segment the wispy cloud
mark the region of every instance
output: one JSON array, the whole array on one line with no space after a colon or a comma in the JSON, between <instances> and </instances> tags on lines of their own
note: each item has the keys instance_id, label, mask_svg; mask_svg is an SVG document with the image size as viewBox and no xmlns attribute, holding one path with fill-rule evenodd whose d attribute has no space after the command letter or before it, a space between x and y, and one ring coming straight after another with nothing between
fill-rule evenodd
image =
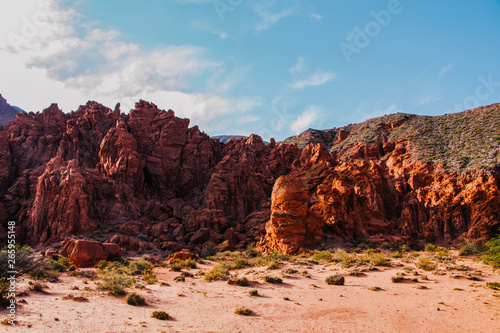
<instances>
[{"instance_id":1,"label":"wispy cloud","mask_svg":"<svg viewBox=\"0 0 500 333\"><path fill-rule=\"evenodd\" d=\"M310 18L317 21L321 20L323 17L322 15L312 12L309 13L309 18Z\"/></svg>"},{"instance_id":2,"label":"wispy cloud","mask_svg":"<svg viewBox=\"0 0 500 333\"><path fill-rule=\"evenodd\" d=\"M212 60L204 48L188 45L182 45L163 47L152 50L144 49L139 45L124 41L119 31L97 29L81 22L79 14L72 10L64 10L57 6L56 0L45 0L46 5L37 11L44 13L47 22L32 35L24 35L21 27L12 27L5 31L9 35L17 34L21 38L13 39L19 43L4 43L0 49L0 68L3 77L36 78L36 82L31 89L36 91L37 100L31 97L29 103L38 104L37 109L49 104L41 104L40 100L54 102L62 102L66 112L91 98L107 104L121 102L124 110L130 109L138 99L149 99L161 107L172 108L181 116L190 116L195 123L208 129L219 124L216 120L221 115L244 113L261 104L260 99L253 97L245 97L233 98L227 97L227 92L244 79L240 76L228 75L225 60ZM218 91L209 91L203 88L217 82L224 88ZM38 0L26 0L26 9L36 8ZM0 3L0 12L7 12L8 4ZM26 86L35 83L34 79L26 79ZM20 11L18 19L22 22L21 18L28 15ZM204 1L190 1L200 3Z\"/></svg>"},{"instance_id":3,"label":"wispy cloud","mask_svg":"<svg viewBox=\"0 0 500 333\"><path fill-rule=\"evenodd\" d=\"M307 87L314 86L319 86L324 84L332 80L337 78L336 74L332 72L324 71L320 69L314 73L309 77L305 79L296 81L296 82L289 84L290 87L294 89L303 89Z\"/></svg>"},{"instance_id":4,"label":"wispy cloud","mask_svg":"<svg viewBox=\"0 0 500 333\"><path fill-rule=\"evenodd\" d=\"M432 103L438 101L442 99L442 98L443 97L433 93L432 94L424 95L420 97L417 103L419 104L417 105L423 105Z\"/></svg>"},{"instance_id":5,"label":"wispy cloud","mask_svg":"<svg viewBox=\"0 0 500 333\"><path fill-rule=\"evenodd\" d=\"M289 69L289 72L292 73L300 72L304 69L305 65L305 61L303 57L298 57L297 62L293 67Z\"/></svg>"},{"instance_id":6,"label":"wispy cloud","mask_svg":"<svg viewBox=\"0 0 500 333\"><path fill-rule=\"evenodd\" d=\"M450 70L451 70L454 65L455 64L450 64L448 65L443 67L440 71L439 76L438 74L438 79L440 79Z\"/></svg>"},{"instance_id":7,"label":"wispy cloud","mask_svg":"<svg viewBox=\"0 0 500 333\"><path fill-rule=\"evenodd\" d=\"M273 1L264 5L256 5L254 9L258 16L260 17L261 21L255 24L255 30L257 31L268 30L271 26L275 25L278 21L289 16L297 14L297 10L295 6L289 7L281 11L276 12L272 12L271 9L273 6Z\"/></svg>"},{"instance_id":8,"label":"wispy cloud","mask_svg":"<svg viewBox=\"0 0 500 333\"><path fill-rule=\"evenodd\" d=\"M290 128L294 133L299 133L310 127L319 117L321 113L321 108L317 106L313 105L312 105L296 118L296 120L291 123Z\"/></svg>"}]
</instances>

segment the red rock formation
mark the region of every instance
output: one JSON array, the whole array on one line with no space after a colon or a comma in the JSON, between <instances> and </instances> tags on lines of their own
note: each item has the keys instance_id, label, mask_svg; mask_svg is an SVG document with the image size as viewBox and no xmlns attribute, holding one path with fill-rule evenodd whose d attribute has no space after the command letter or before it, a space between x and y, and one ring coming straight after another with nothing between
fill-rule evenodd
<instances>
[{"instance_id":1,"label":"red rock formation","mask_svg":"<svg viewBox=\"0 0 500 333\"><path fill-rule=\"evenodd\" d=\"M446 171L441 165L419 162L413 154L410 140L391 141L386 133L410 117L398 116L400 120L381 124L374 122L374 140L370 143L353 142L349 128L323 131L308 131L299 137L299 145L272 142L266 145L256 134L223 144L201 132L196 126L189 128L189 120L175 117L174 112L161 110L154 104L140 101L129 114L121 114L118 104L114 111L95 102L89 102L74 112L65 114L54 104L41 113L20 113L14 121L0 128L0 242L6 238L2 234L8 220L17 221L18 240L34 244L58 241L73 234L80 234L117 244L125 249L140 251L153 247L175 252L185 248L193 252L242 249L264 236L263 248L292 252L315 245L323 230L326 236L395 242L453 241L468 237L486 239L496 233L500 224L500 196L495 172L477 171L459 174ZM290 208L290 201L298 204L296 208ZM276 180L285 175L286 182Z\"/></svg>"},{"instance_id":2,"label":"red rock formation","mask_svg":"<svg viewBox=\"0 0 500 333\"><path fill-rule=\"evenodd\" d=\"M184 251L177 252L173 254L168 256L168 264L171 264L176 261L190 259L195 259L195 260L199 259L199 256L194 253L193 253L188 250L182 250Z\"/></svg>"},{"instance_id":3,"label":"red rock formation","mask_svg":"<svg viewBox=\"0 0 500 333\"><path fill-rule=\"evenodd\" d=\"M102 260L116 260L122 258L122 253L121 249L117 244L101 243L93 241L79 240L69 239L69 238L64 241L62 248L58 253L68 258L71 263L78 267L87 267L92 266Z\"/></svg>"},{"instance_id":4,"label":"red rock formation","mask_svg":"<svg viewBox=\"0 0 500 333\"><path fill-rule=\"evenodd\" d=\"M315 246L322 236L322 228L323 224L319 217L312 211L309 210L309 197L307 189L303 186L299 179L287 176L280 176L275 184L272 195L271 218L266 226L266 235L261 245L265 250L276 250L285 253L293 254L308 247Z\"/></svg>"}]
</instances>

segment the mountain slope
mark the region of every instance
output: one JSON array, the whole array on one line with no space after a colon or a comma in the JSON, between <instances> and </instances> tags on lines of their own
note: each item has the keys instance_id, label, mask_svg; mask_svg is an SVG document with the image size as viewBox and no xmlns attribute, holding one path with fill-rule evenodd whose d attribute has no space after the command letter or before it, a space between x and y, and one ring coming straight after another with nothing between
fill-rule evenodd
<instances>
[{"instance_id":1,"label":"mountain slope","mask_svg":"<svg viewBox=\"0 0 500 333\"><path fill-rule=\"evenodd\" d=\"M458 113L439 116L420 116L400 113L371 119L359 124L354 124L329 130L309 130L297 136L286 139L284 143L296 143L302 148L312 142L319 142L324 144L333 155L349 156L349 150L353 148L353 143L360 142L370 145L383 141L396 141L403 138L409 142L411 151L416 160L441 164L447 170L460 172L473 170L494 169L500 162L500 103Z\"/></svg>"},{"instance_id":2,"label":"mountain slope","mask_svg":"<svg viewBox=\"0 0 500 333\"><path fill-rule=\"evenodd\" d=\"M15 119L17 113L21 112L23 111L19 108L14 106L9 105L3 96L0 93L0 125L4 125Z\"/></svg>"}]
</instances>

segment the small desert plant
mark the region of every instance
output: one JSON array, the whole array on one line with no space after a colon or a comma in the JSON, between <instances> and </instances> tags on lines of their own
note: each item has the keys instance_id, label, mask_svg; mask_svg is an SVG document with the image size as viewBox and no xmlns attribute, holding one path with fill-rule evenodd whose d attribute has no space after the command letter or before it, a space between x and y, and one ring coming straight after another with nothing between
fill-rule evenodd
<instances>
[{"instance_id":1,"label":"small desert plant","mask_svg":"<svg viewBox=\"0 0 500 333\"><path fill-rule=\"evenodd\" d=\"M64 300L72 300L78 302L87 302L88 300L87 298L83 296L78 296L68 295L61 298Z\"/></svg>"},{"instance_id":2,"label":"small desert plant","mask_svg":"<svg viewBox=\"0 0 500 333\"><path fill-rule=\"evenodd\" d=\"M393 252L392 251L391 257L397 259L401 259L403 257L403 253L401 251L397 250Z\"/></svg>"},{"instance_id":3,"label":"small desert plant","mask_svg":"<svg viewBox=\"0 0 500 333\"><path fill-rule=\"evenodd\" d=\"M128 269L131 274L133 275L137 275L142 274L147 271L151 271L153 269L153 265L147 259L146 261L146 257L143 257L143 258L137 261L132 262L128 265Z\"/></svg>"},{"instance_id":4,"label":"small desert plant","mask_svg":"<svg viewBox=\"0 0 500 333\"><path fill-rule=\"evenodd\" d=\"M209 282L215 281L218 280L225 280L228 278L229 274L228 269L223 266L224 265L218 264L213 267L210 271L205 274L204 279Z\"/></svg>"},{"instance_id":5,"label":"small desert plant","mask_svg":"<svg viewBox=\"0 0 500 333\"><path fill-rule=\"evenodd\" d=\"M461 256L476 255L482 252L482 247L480 243L476 240L472 239L467 239L462 242L459 246L459 255Z\"/></svg>"},{"instance_id":6,"label":"small desert plant","mask_svg":"<svg viewBox=\"0 0 500 333\"><path fill-rule=\"evenodd\" d=\"M397 275L392 277L391 278L392 283L399 283L405 280L405 278L401 275Z\"/></svg>"},{"instance_id":7,"label":"small desert plant","mask_svg":"<svg viewBox=\"0 0 500 333\"><path fill-rule=\"evenodd\" d=\"M171 320L171 318L166 312L162 311L154 311L151 316L153 318L160 320Z\"/></svg>"},{"instance_id":8,"label":"small desert plant","mask_svg":"<svg viewBox=\"0 0 500 333\"><path fill-rule=\"evenodd\" d=\"M251 290L249 292L250 296L258 296L258 290L256 289Z\"/></svg>"},{"instance_id":9,"label":"small desert plant","mask_svg":"<svg viewBox=\"0 0 500 333\"><path fill-rule=\"evenodd\" d=\"M500 283L496 282L489 282L485 285L489 288L495 290L499 290L500 288Z\"/></svg>"},{"instance_id":10,"label":"small desert plant","mask_svg":"<svg viewBox=\"0 0 500 333\"><path fill-rule=\"evenodd\" d=\"M345 251L341 249L337 249L335 252L333 261L340 262L344 268L347 268L348 267L355 262L355 261L354 257L350 255Z\"/></svg>"},{"instance_id":11,"label":"small desert plant","mask_svg":"<svg viewBox=\"0 0 500 333\"><path fill-rule=\"evenodd\" d=\"M276 284L281 284L283 282L281 278L278 277L265 276L262 278L265 282L269 283Z\"/></svg>"},{"instance_id":12,"label":"small desert plant","mask_svg":"<svg viewBox=\"0 0 500 333\"><path fill-rule=\"evenodd\" d=\"M278 269L279 269L279 264L276 262L271 262L270 264L269 262L268 268L269 270Z\"/></svg>"},{"instance_id":13,"label":"small desert plant","mask_svg":"<svg viewBox=\"0 0 500 333\"><path fill-rule=\"evenodd\" d=\"M325 282L329 285L344 285L345 281L345 278L341 275L337 274L337 275L327 277L325 280Z\"/></svg>"},{"instance_id":14,"label":"small desert plant","mask_svg":"<svg viewBox=\"0 0 500 333\"><path fill-rule=\"evenodd\" d=\"M174 261L176 262L172 262L169 266L169 269L172 271L177 272L182 270L183 266L179 261Z\"/></svg>"},{"instance_id":15,"label":"small desert plant","mask_svg":"<svg viewBox=\"0 0 500 333\"><path fill-rule=\"evenodd\" d=\"M235 314L239 315L248 316L252 314L253 312L253 311L245 307L240 307L235 310Z\"/></svg>"},{"instance_id":16,"label":"small desert plant","mask_svg":"<svg viewBox=\"0 0 500 333\"><path fill-rule=\"evenodd\" d=\"M151 270L147 270L149 271L145 271L143 275L143 279L146 283L151 284L155 284L157 281L156 274Z\"/></svg>"},{"instance_id":17,"label":"small desert plant","mask_svg":"<svg viewBox=\"0 0 500 333\"><path fill-rule=\"evenodd\" d=\"M47 285L43 284L43 282L39 280L34 280L36 281L29 281L28 284L29 285L28 289L32 291L39 292L43 292L45 288L46 289L48 288Z\"/></svg>"},{"instance_id":18,"label":"small desert plant","mask_svg":"<svg viewBox=\"0 0 500 333\"><path fill-rule=\"evenodd\" d=\"M250 266L248 259L244 258L236 258L234 261L234 268L237 269L242 269L246 267Z\"/></svg>"},{"instance_id":19,"label":"small desert plant","mask_svg":"<svg viewBox=\"0 0 500 333\"><path fill-rule=\"evenodd\" d=\"M236 285L241 286L248 286L249 284L248 279L245 277L232 277L228 280L228 284Z\"/></svg>"},{"instance_id":20,"label":"small desert plant","mask_svg":"<svg viewBox=\"0 0 500 333\"><path fill-rule=\"evenodd\" d=\"M299 274L299 271L291 268L289 268L283 271L285 272L283 273L291 275L298 274Z\"/></svg>"},{"instance_id":21,"label":"small desert plant","mask_svg":"<svg viewBox=\"0 0 500 333\"><path fill-rule=\"evenodd\" d=\"M494 269L500 268L500 235L496 237L491 239L484 245L486 250L484 252L484 256L481 257L481 260L485 263L491 265Z\"/></svg>"},{"instance_id":22,"label":"small desert plant","mask_svg":"<svg viewBox=\"0 0 500 333\"><path fill-rule=\"evenodd\" d=\"M390 260L382 253L373 253L370 257L370 263L375 266L384 266L389 264Z\"/></svg>"},{"instance_id":23,"label":"small desert plant","mask_svg":"<svg viewBox=\"0 0 500 333\"><path fill-rule=\"evenodd\" d=\"M437 268L437 264L433 262L427 257L423 257L419 259L418 264L417 263L418 268L422 269L426 271L431 271Z\"/></svg>"},{"instance_id":24,"label":"small desert plant","mask_svg":"<svg viewBox=\"0 0 500 333\"><path fill-rule=\"evenodd\" d=\"M333 260L333 255L330 251L326 250L322 251L314 251L313 256L312 254L311 259L319 261L328 261L328 262Z\"/></svg>"},{"instance_id":25,"label":"small desert plant","mask_svg":"<svg viewBox=\"0 0 500 333\"><path fill-rule=\"evenodd\" d=\"M135 293L129 293L126 298L125 301L128 305L137 306L141 306L145 304L145 298Z\"/></svg>"},{"instance_id":26,"label":"small desert plant","mask_svg":"<svg viewBox=\"0 0 500 333\"><path fill-rule=\"evenodd\" d=\"M134 279L124 275L118 275L114 276L102 276L103 283L99 285L98 289L102 291L107 291L111 295L117 296L125 294L125 289L129 287L134 283Z\"/></svg>"}]
</instances>

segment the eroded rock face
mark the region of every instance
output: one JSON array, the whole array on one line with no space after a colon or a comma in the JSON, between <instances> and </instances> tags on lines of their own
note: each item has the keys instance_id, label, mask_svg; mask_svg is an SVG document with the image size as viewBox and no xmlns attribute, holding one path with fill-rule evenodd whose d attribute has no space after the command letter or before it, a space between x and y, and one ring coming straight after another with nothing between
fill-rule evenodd
<instances>
[{"instance_id":1,"label":"eroded rock face","mask_svg":"<svg viewBox=\"0 0 500 333\"><path fill-rule=\"evenodd\" d=\"M194 253L245 249L248 244L259 241L263 249L296 252L303 248L314 247L322 237L327 240L334 236L350 239L412 243L434 241L448 242L470 237L484 239L493 236L500 226L499 172L489 171L450 172L440 165L418 161L413 154L410 140L391 140L386 131L402 126L400 122L376 124L373 143L352 142L349 130L308 131L300 137L300 145L271 142L267 145L256 135L229 141L225 144L204 134L196 126L189 128L189 120L176 117L173 111L160 110L155 104L140 101L129 114L121 114L119 105L113 110L91 101L72 113L64 114L55 103L41 113L19 113L15 121L0 127L0 241L5 240L6 221L17 221L18 240L34 244L59 241L70 235L81 235L111 242L131 251L143 251L152 247L174 252L187 248Z\"/></svg>"},{"instance_id":2,"label":"eroded rock face","mask_svg":"<svg viewBox=\"0 0 500 333\"><path fill-rule=\"evenodd\" d=\"M293 254L304 248L310 247L314 247L321 238L323 223L314 212L309 210L309 204L310 204L308 192L299 179L287 176L282 176L277 179L272 192L271 218L266 225L266 235L264 241L261 245L267 250L276 250L284 253Z\"/></svg>"}]
</instances>

